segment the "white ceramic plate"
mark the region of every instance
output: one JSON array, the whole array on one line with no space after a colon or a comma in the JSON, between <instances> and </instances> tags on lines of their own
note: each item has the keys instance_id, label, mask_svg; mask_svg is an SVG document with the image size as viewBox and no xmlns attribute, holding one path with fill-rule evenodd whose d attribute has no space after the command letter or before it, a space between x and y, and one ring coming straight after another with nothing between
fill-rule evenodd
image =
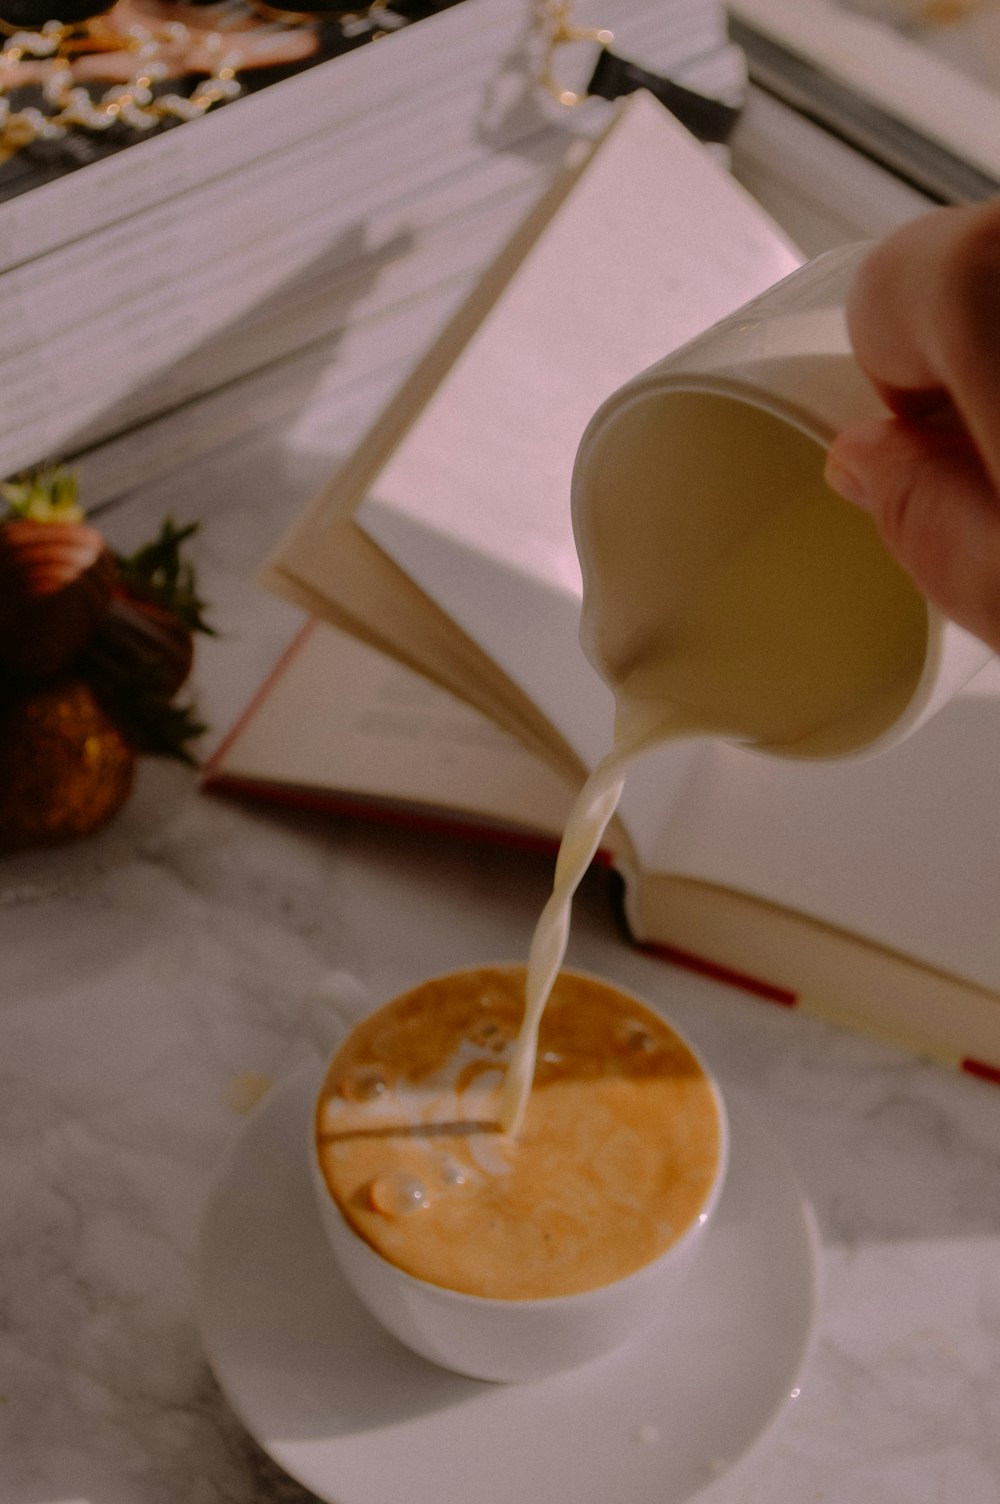
<instances>
[{"instance_id":1,"label":"white ceramic plate","mask_svg":"<svg viewBox=\"0 0 1000 1504\"><path fill-rule=\"evenodd\" d=\"M794 1390L807 1348L816 1305L817 1246L813 1218L782 1149L744 1103L727 1097L732 1129L731 1164L725 1192L679 1310L650 1312L650 1329L639 1344L555 1379L524 1385L494 1385L453 1375L411 1354L378 1326L343 1284L319 1226L306 1165L308 1122L319 1070L301 1073L272 1089L226 1155L208 1203L199 1254L199 1322L205 1350L222 1389L247 1429L282 1468L329 1504L525 1504L529 1499L564 1504L679 1504L733 1464L771 1424Z\"/></svg>"}]
</instances>

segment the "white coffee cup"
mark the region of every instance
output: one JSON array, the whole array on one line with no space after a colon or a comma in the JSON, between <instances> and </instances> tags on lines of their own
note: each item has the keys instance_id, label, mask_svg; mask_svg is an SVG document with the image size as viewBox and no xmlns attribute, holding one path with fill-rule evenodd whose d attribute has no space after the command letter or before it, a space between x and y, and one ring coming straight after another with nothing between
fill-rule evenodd
<instances>
[{"instance_id":1,"label":"white coffee cup","mask_svg":"<svg viewBox=\"0 0 1000 1504\"><path fill-rule=\"evenodd\" d=\"M698 509L706 501L689 479L702 458L710 469L716 442L730 417L750 426L746 475L732 465L725 478L734 502L726 527L713 518L719 551L729 547L741 528L746 487L766 484L768 446L795 446L796 464L810 487L821 487L825 451L836 432L853 421L886 416L886 410L852 356L844 309L846 293L869 246L857 243L822 255L614 392L595 413L581 440L574 470L572 505L577 544L584 575L585 615L584 646L601 675L616 688L616 636L631 611L633 637L643 631L640 583L671 552L671 523L665 519L659 539L649 529L655 499L640 497L628 471L633 432L655 430L656 453L645 452L645 465L666 498L685 510L683 529L698 529ZM793 746L762 745L762 751L800 757L831 757L879 752L909 735L974 676L991 656L988 648L915 595L918 604L920 643L914 649L912 672L876 705L847 705L835 721ZM610 561L601 541L611 528L625 543ZM868 518L872 549L887 555ZM671 495L682 484L688 494Z\"/></svg>"},{"instance_id":2,"label":"white coffee cup","mask_svg":"<svg viewBox=\"0 0 1000 1504\"><path fill-rule=\"evenodd\" d=\"M719 1087L701 1060L697 1060L714 1096L719 1125L719 1152L711 1182L699 1212L678 1239L660 1255L624 1278L580 1293L539 1299L493 1299L461 1292L417 1278L383 1257L351 1227L330 1191L320 1163L317 1129L318 1113L311 1116L308 1153L320 1222L340 1271L355 1294L376 1320L407 1347L438 1365L469 1377L500 1382L519 1382L544 1378L600 1357L628 1343L671 1310L716 1212L725 1181L729 1156L728 1120ZM674 1024L669 1027L686 1044Z\"/></svg>"}]
</instances>

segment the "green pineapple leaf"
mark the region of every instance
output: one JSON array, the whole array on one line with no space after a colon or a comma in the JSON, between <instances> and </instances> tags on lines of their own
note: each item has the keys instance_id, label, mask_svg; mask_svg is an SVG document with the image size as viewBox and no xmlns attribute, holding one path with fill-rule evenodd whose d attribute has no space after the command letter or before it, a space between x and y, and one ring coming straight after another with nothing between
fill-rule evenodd
<instances>
[{"instance_id":1,"label":"green pineapple leaf","mask_svg":"<svg viewBox=\"0 0 1000 1504\"><path fill-rule=\"evenodd\" d=\"M116 563L120 577L127 590L139 598L155 604L177 616L190 630L216 636L214 629L204 619L205 603L197 594L194 566L182 556L182 545L199 529L197 522L178 528L169 516L164 520L159 536L130 555L116 555Z\"/></svg>"},{"instance_id":2,"label":"green pineapple leaf","mask_svg":"<svg viewBox=\"0 0 1000 1504\"><path fill-rule=\"evenodd\" d=\"M129 676L127 681L105 679L92 670L85 675L103 709L138 754L170 758L196 768L199 762L189 746L208 729L206 724L199 720L194 705L165 701L156 672L142 672Z\"/></svg>"},{"instance_id":3,"label":"green pineapple leaf","mask_svg":"<svg viewBox=\"0 0 1000 1504\"><path fill-rule=\"evenodd\" d=\"M50 463L25 472L0 485L0 496L7 503L9 516L37 522L77 523L83 521L84 513L78 501L78 487L75 475L66 465Z\"/></svg>"}]
</instances>

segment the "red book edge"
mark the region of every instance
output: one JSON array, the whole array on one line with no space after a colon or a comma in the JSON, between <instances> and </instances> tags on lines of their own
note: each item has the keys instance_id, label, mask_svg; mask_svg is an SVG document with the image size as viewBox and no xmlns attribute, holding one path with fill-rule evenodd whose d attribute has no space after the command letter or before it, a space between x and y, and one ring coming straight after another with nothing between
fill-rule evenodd
<instances>
[{"instance_id":1,"label":"red book edge","mask_svg":"<svg viewBox=\"0 0 1000 1504\"><path fill-rule=\"evenodd\" d=\"M201 771L200 782L203 789L214 792L217 778L220 786L230 783L229 775L218 774L218 767L225 754L264 701L318 623L310 617L292 638L237 719L207 760Z\"/></svg>"}]
</instances>

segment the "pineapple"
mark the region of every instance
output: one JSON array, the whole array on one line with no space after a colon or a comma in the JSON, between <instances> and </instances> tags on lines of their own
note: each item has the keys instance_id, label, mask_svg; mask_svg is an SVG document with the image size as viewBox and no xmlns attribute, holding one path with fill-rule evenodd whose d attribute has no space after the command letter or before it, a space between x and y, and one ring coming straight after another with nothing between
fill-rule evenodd
<instances>
[{"instance_id":1,"label":"pineapple","mask_svg":"<svg viewBox=\"0 0 1000 1504\"><path fill-rule=\"evenodd\" d=\"M116 572L113 555L99 532L84 521L74 478L61 467L52 467L29 478L0 487L0 496L8 502L8 515L0 524L0 686L35 684L59 674L82 649L110 605Z\"/></svg>"},{"instance_id":2,"label":"pineapple","mask_svg":"<svg viewBox=\"0 0 1000 1504\"><path fill-rule=\"evenodd\" d=\"M86 519L78 503L75 479L65 468L51 465L0 487L9 514L0 521L0 853L58 843L97 832L119 812L131 789L138 754L169 756L194 765L190 744L205 729L190 705L175 701L192 670L195 633L210 631L183 548L197 526L179 527L167 518L158 537L130 556L115 554Z\"/></svg>"}]
</instances>

